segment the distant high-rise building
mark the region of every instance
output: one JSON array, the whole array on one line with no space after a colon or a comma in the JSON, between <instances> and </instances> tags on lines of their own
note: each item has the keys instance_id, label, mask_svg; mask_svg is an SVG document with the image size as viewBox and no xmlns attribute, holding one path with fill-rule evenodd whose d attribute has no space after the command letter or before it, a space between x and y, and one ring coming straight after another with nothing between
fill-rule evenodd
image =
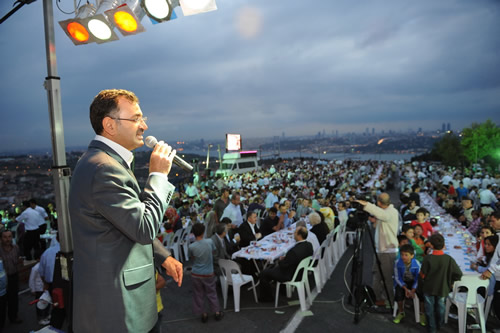
<instances>
[{"instance_id":1,"label":"distant high-rise building","mask_svg":"<svg viewBox=\"0 0 500 333\"><path fill-rule=\"evenodd\" d=\"M446 124L444 123L442 123L442 132L445 132L446 130Z\"/></svg>"},{"instance_id":2,"label":"distant high-rise building","mask_svg":"<svg viewBox=\"0 0 500 333\"><path fill-rule=\"evenodd\" d=\"M285 136L285 132L283 130L282 135L283 139Z\"/></svg>"},{"instance_id":3,"label":"distant high-rise building","mask_svg":"<svg viewBox=\"0 0 500 333\"><path fill-rule=\"evenodd\" d=\"M422 132L422 128L420 127L419 126L418 133L421 133Z\"/></svg>"},{"instance_id":4,"label":"distant high-rise building","mask_svg":"<svg viewBox=\"0 0 500 333\"><path fill-rule=\"evenodd\" d=\"M365 133L368 134L369 134L369 128L366 128L366 129Z\"/></svg>"},{"instance_id":5,"label":"distant high-rise building","mask_svg":"<svg viewBox=\"0 0 500 333\"><path fill-rule=\"evenodd\" d=\"M375 128L372 128L372 135L375 135Z\"/></svg>"},{"instance_id":6,"label":"distant high-rise building","mask_svg":"<svg viewBox=\"0 0 500 333\"><path fill-rule=\"evenodd\" d=\"M451 124L449 123L447 123L447 131L451 131Z\"/></svg>"}]
</instances>

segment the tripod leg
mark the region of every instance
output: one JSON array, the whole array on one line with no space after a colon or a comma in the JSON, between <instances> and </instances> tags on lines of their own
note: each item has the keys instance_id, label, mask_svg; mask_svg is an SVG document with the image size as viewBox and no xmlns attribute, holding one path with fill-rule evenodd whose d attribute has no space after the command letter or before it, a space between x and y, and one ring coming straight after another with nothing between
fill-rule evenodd
<instances>
[{"instance_id":1,"label":"tripod leg","mask_svg":"<svg viewBox=\"0 0 500 333\"><path fill-rule=\"evenodd\" d=\"M386 281L382 268L381 262L379 257L376 251L375 244L372 233L369 230L368 233L369 234L373 252L375 255L375 259L377 263L378 273L379 271L384 287L384 291L390 306L391 312L393 312L393 301L390 296L390 295ZM395 259L395 258L396 257L392 258Z\"/></svg>"}]
</instances>

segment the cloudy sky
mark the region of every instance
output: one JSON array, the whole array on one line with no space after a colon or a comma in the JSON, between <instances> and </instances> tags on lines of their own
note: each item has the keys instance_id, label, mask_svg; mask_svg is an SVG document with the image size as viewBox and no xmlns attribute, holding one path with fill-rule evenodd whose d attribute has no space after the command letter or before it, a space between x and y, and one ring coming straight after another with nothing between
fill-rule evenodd
<instances>
[{"instance_id":1,"label":"cloudy sky","mask_svg":"<svg viewBox=\"0 0 500 333\"><path fill-rule=\"evenodd\" d=\"M179 19L154 25L144 18L146 32L110 43L74 46L56 22L57 59L61 86L65 141L67 147L87 145L94 135L88 120L88 108L94 96L102 89L121 88L134 91L140 99L143 112L150 119L148 133L170 141L201 139L223 139L225 133L241 133L243 137L268 137L285 132L287 136L313 134L324 129L326 133L362 131L367 127L379 130L437 129L444 122L450 122L454 130L490 119L500 124L500 0L430 0L414 1L398 0L360 1L320 0L310 1L288 0L217 0L218 11L192 16L184 17L180 8L175 9ZM0 88L3 129L0 133L0 151L51 147L47 96L42 84L47 74L44 39L42 0L25 6L0 26L1 74ZM14 0L1 0L0 8L1 17L10 10ZM73 11L73 0L60 0L59 5L65 11ZM54 7L56 21L71 18Z\"/></svg>"}]
</instances>

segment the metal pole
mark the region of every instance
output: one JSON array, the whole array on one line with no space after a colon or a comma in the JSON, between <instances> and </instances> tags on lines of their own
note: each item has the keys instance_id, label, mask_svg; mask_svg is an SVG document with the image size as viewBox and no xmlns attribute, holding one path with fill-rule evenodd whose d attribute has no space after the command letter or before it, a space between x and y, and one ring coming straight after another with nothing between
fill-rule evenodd
<instances>
[{"instance_id":1,"label":"metal pole","mask_svg":"<svg viewBox=\"0 0 500 333\"><path fill-rule=\"evenodd\" d=\"M63 124L60 89L60 78L57 72L57 64L55 42L53 7L52 0L43 0L46 53L48 75L45 80L44 86L47 91L50 122L51 127L53 164L52 168L58 216L58 226L61 251L68 259L73 250L73 247L68 206L69 182L71 171L66 162ZM67 278L68 276L63 273L63 278Z\"/></svg>"}]
</instances>

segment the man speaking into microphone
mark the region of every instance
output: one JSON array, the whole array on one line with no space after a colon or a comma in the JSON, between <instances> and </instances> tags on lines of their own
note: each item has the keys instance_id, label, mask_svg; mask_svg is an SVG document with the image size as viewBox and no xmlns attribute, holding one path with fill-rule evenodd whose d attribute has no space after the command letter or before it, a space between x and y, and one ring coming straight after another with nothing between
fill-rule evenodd
<instances>
[{"instance_id":1,"label":"man speaking into microphone","mask_svg":"<svg viewBox=\"0 0 500 333\"><path fill-rule=\"evenodd\" d=\"M130 167L133 157L131 151L143 145L143 136L148 127L139 105L139 101L133 92L112 89L101 91L94 99L90 107L90 120L96 136L77 164L72 177L69 198L69 204L74 246L73 327L74 332L149 332L157 322L157 313L153 251L157 260L162 255L161 264L180 286L182 282L182 265L167 253L160 254L164 249L156 238L164 214L175 187L167 180L176 151L162 141L155 146L150 158L149 175L145 188L141 190Z\"/></svg>"}]
</instances>

